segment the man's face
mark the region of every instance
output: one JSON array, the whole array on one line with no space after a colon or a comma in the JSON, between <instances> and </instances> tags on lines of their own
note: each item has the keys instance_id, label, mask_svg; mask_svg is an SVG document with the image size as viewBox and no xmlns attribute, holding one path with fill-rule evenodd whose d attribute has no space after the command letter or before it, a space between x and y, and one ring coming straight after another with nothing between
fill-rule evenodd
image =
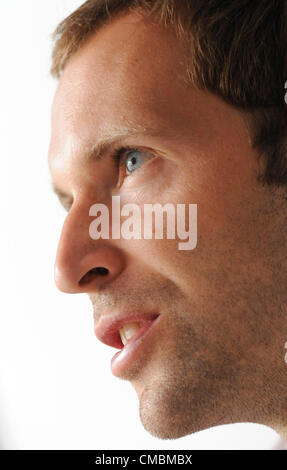
<instances>
[{"instance_id":1,"label":"man's face","mask_svg":"<svg viewBox=\"0 0 287 470\"><path fill-rule=\"evenodd\" d=\"M274 203L270 191L260 186L256 179L259 169L255 153L251 146L246 120L240 112L209 92L201 91L186 84L183 46L170 30L166 31L133 12L119 17L91 37L69 61L60 80L53 106L49 163L54 184L63 195L62 201L69 209L58 246L55 275L58 288L66 292L87 292L93 304L95 328L108 317L119 319L132 312L160 314L134 352L113 366L113 372L120 378L130 380L139 396L141 422L151 434L163 438L176 438L214 425L236 421L255 421L267 424L267 407L275 407L276 376L270 379L273 370L284 365L282 347L286 340L274 305L284 289L277 267L279 231L274 230ZM198 204L198 237L196 249L187 251L178 250L179 239L92 239L88 233L92 219L88 212L94 203L103 203L111 210L114 195L120 196L121 204L135 203L141 208L146 204ZM111 157L115 147L135 148L140 159L130 173L126 172L125 161L117 168ZM88 158L89 150L98 143L115 136L119 139L109 148L105 146L103 159ZM108 269L107 276L95 271L96 266Z\"/></svg>"}]
</instances>

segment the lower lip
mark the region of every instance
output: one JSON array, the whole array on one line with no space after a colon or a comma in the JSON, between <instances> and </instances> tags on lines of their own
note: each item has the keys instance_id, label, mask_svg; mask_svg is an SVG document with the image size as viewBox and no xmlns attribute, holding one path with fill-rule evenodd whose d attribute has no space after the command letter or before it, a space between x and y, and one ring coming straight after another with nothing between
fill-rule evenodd
<instances>
[{"instance_id":1,"label":"lower lip","mask_svg":"<svg viewBox=\"0 0 287 470\"><path fill-rule=\"evenodd\" d=\"M141 352L143 343L146 338L151 332L155 323L156 323L159 317L157 317L156 320L150 321L143 325L137 332L128 342L123 348L114 355L111 361L111 369L114 376L120 377L128 368L131 364Z\"/></svg>"}]
</instances>

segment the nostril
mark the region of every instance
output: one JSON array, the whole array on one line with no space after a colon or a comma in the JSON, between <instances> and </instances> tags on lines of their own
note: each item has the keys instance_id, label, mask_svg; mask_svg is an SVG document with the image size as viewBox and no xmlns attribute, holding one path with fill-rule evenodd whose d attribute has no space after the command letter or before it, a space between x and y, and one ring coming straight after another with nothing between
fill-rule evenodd
<instances>
[{"instance_id":1,"label":"nostril","mask_svg":"<svg viewBox=\"0 0 287 470\"><path fill-rule=\"evenodd\" d=\"M105 276L109 274L109 270L103 267L96 267L98 268L94 268L89 271L80 279L79 284L81 286L88 283L99 276Z\"/></svg>"},{"instance_id":2,"label":"nostril","mask_svg":"<svg viewBox=\"0 0 287 470\"><path fill-rule=\"evenodd\" d=\"M107 275L109 273L108 269L107 269L103 267L98 267L91 270L92 271L93 271L97 273L98 274L103 275Z\"/></svg>"}]
</instances>

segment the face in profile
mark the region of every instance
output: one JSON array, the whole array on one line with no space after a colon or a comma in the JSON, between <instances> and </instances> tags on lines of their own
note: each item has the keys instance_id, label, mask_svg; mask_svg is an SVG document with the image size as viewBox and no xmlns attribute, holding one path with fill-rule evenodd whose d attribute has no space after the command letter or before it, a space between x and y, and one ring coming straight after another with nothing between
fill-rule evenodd
<instances>
[{"instance_id":1,"label":"face in profile","mask_svg":"<svg viewBox=\"0 0 287 470\"><path fill-rule=\"evenodd\" d=\"M62 203L68 211L58 245L55 268L56 285L64 292L88 294L93 305L95 332L98 339L119 350L112 362L112 371L117 377L130 381L138 396L141 423L152 435L162 438L176 438L216 425L242 421L257 422L276 427L286 414L286 400L283 409L280 383L285 372L284 347L287 338L283 328L283 312L279 307L286 296L286 280L278 267L283 255L277 193L258 183L259 161L252 146L247 116L210 92L192 87L185 80L184 46L169 31L134 12L120 16L91 36L69 60L60 79L53 105L49 164L53 182ZM113 196L120 196L121 204L136 204L140 209L146 204L197 204L197 244L194 250L178 250L179 239L135 239L117 238L93 239L88 231L91 223L90 208L96 203L104 204L111 212Z\"/></svg>"}]
</instances>

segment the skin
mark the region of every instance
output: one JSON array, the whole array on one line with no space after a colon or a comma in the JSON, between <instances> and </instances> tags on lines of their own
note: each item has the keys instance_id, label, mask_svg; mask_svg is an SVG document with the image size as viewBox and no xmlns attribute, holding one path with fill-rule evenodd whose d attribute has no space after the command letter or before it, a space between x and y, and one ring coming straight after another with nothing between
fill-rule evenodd
<instances>
[{"instance_id":1,"label":"skin","mask_svg":"<svg viewBox=\"0 0 287 470\"><path fill-rule=\"evenodd\" d=\"M103 313L115 308L123 312L135 309L161 312L161 318L151 335L147 337L145 351L120 378L130 381L138 395L141 422L147 431L160 438L176 438L216 425L237 422L255 422L270 426L286 437L287 409L287 365L284 360L287 337L286 292L286 191L262 186L256 178L264 163L252 148L247 116L212 93L186 85L183 45L171 32L134 12L120 16L91 36L69 61L61 77L54 99L49 164L53 182L61 193L62 203L69 209L61 234L55 263L55 277L58 288L65 292L86 292L92 300L95 326ZM198 240L195 250L178 251L178 240L159 240L91 239L89 235L89 209L95 202L106 204L110 209L112 195L120 195L122 204L134 202L142 208L144 203L198 204ZM109 150L100 162L83 158L91 146L126 126L141 127L146 132L120 139L120 144L133 146L153 154L146 158L142 166L127 176L112 165ZM99 266L109 269L109 274L105 276L88 271Z\"/></svg>"}]
</instances>

